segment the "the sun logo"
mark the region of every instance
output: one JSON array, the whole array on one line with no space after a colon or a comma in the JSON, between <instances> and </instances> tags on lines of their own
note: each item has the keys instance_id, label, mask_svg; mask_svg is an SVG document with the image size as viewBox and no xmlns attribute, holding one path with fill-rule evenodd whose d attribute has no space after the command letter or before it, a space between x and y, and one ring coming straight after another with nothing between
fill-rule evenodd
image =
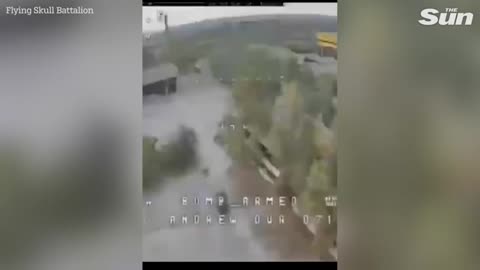
<instances>
[{"instance_id":1,"label":"the sun logo","mask_svg":"<svg viewBox=\"0 0 480 270\"><path fill-rule=\"evenodd\" d=\"M474 15L470 12L463 13L457 12L458 8L446 8L445 11L440 13L438 10L431 8L423 9L420 14L423 19L419 20L418 22L423 25L437 25L435 24L444 25L472 25Z\"/></svg>"}]
</instances>

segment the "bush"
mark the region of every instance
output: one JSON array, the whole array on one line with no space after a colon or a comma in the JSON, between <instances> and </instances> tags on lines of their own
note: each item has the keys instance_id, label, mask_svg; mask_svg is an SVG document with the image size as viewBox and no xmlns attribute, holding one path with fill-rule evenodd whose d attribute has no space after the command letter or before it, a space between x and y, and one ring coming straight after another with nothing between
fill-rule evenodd
<instances>
[{"instance_id":1,"label":"bush","mask_svg":"<svg viewBox=\"0 0 480 270\"><path fill-rule=\"evenodd\" d=\"M197 140L196 135L193 129L182 126L179 130L175 139L164 145L158 150L156 147L158 141L156 138L148 137L143 137L143 184L144 190L148 190L164 182L167 177L176 177L184 174L194 167L197 162L197 152L196 148L197 144Z\"/></svg>"}]
</instances>

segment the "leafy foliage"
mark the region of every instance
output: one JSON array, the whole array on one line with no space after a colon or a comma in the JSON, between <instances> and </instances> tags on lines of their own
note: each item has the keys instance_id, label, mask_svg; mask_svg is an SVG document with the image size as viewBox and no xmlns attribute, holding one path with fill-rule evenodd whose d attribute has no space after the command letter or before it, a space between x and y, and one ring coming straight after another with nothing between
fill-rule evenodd
<instances>
[{"instance_id":1,"label":"leafy foliage","mask_svg":"<svg viewBox=\"0 0 480 270\"><path fill-rule=\"evenodd\" d=\"M336 215L335 208L326 205L326 197L336 196L336 151L333 131L329 128L334 120L335 114L333 99L336 95L336 79L334 75L324 74L316 77L308 66L298 64L295 56L287 50L263 45L251 45L239 51L240 58L232 61L236 64L228 69L227 55L222 59L214 59L214 76L229 76L235 106L239 113L233 122L238 126L245 123L252 132L252 138L247 140L239 130L229 132L225 144L230 155L237 161L257 160L262 151L256 151L254 141L265 145L272 156L271 160L282 172L280 182L287 185L299 198L299 209L302 214L331 216L334 221L325 228L330 231L335 225Z\"/></svg>"},{"instance_id":2,"label":"leafy foliage","mask_svg":"<svg viewBox=\"0 0 480 270\"><path fill-rule=\"evenodd\" d=\"M192 129L182 126L179 130L177 137L167 144L162 146L158 151L156 146L158 142L157 138L147 137L143 137L143 184L144 190L150 189L163 182L164 182L165 178L173 176L179 176L195 166L197 161L197 153L196 149L197 141L196 135Z\"/></svg>"}]
</instances>

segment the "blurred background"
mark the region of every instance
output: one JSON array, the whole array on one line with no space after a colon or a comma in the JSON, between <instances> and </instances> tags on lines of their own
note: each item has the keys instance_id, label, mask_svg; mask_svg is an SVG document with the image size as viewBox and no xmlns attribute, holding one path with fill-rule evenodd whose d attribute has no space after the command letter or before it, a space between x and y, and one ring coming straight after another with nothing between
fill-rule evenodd
<instances>
[{"instance_id":1,"label":"blurred background","mask_svg":"<svg viewBox=\"0 0 480 270\"><path fill-rule=\"evenodd\" d=\"M339 269L478 269L480 259L478 244L480 225L479 213L480 147L480 80L477 74L480 67L479 3L475 1L430 0L426 1L371 1L339 2L339 104L338 108L339 172ZM423 8L434 8L442 12L447 8L458 8L458 12L471 12L475 15L472 26L424 26L419 24L420 13Z\"/></svg>"},{"instance_id":2,"label":"blurred background","mask_svg":"<svg viewBox=\"0 0 480 270\"><path fill-rule=\"evenodd\" d=\"M3 1L0 5L0 234L0 269L139 269L141 265L141 166L141 100L140 93L141 71L141 7L139 2L121 3L114 1ZM70 7L84 6L94 8L94 15L54 15L10 16L5 13L6 6L20 7L51 6Z\"/></svg>"}]
</instances>

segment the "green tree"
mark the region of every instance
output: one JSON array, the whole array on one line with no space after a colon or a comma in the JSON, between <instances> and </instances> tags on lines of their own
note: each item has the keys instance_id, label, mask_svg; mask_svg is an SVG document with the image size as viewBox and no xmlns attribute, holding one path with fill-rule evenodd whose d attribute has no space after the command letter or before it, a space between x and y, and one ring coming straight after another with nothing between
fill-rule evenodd
<instances>
[{"instance_id":1,"label":"green tree","mask_svg":"<svg viewBox=\"0 0 480 270\"><path fill-rule=\"evenodd\" d=\"M197 144L197 140L195 132L190 128L181 126L176 137L168 143L157 149L157 139L152 137L143 137L143 184L144 190L148 190L164 182L165 178L179 176L185 173L190 169L195 167L197 160L197 152L196 148Z\"/></svg>"}]
</instances>

